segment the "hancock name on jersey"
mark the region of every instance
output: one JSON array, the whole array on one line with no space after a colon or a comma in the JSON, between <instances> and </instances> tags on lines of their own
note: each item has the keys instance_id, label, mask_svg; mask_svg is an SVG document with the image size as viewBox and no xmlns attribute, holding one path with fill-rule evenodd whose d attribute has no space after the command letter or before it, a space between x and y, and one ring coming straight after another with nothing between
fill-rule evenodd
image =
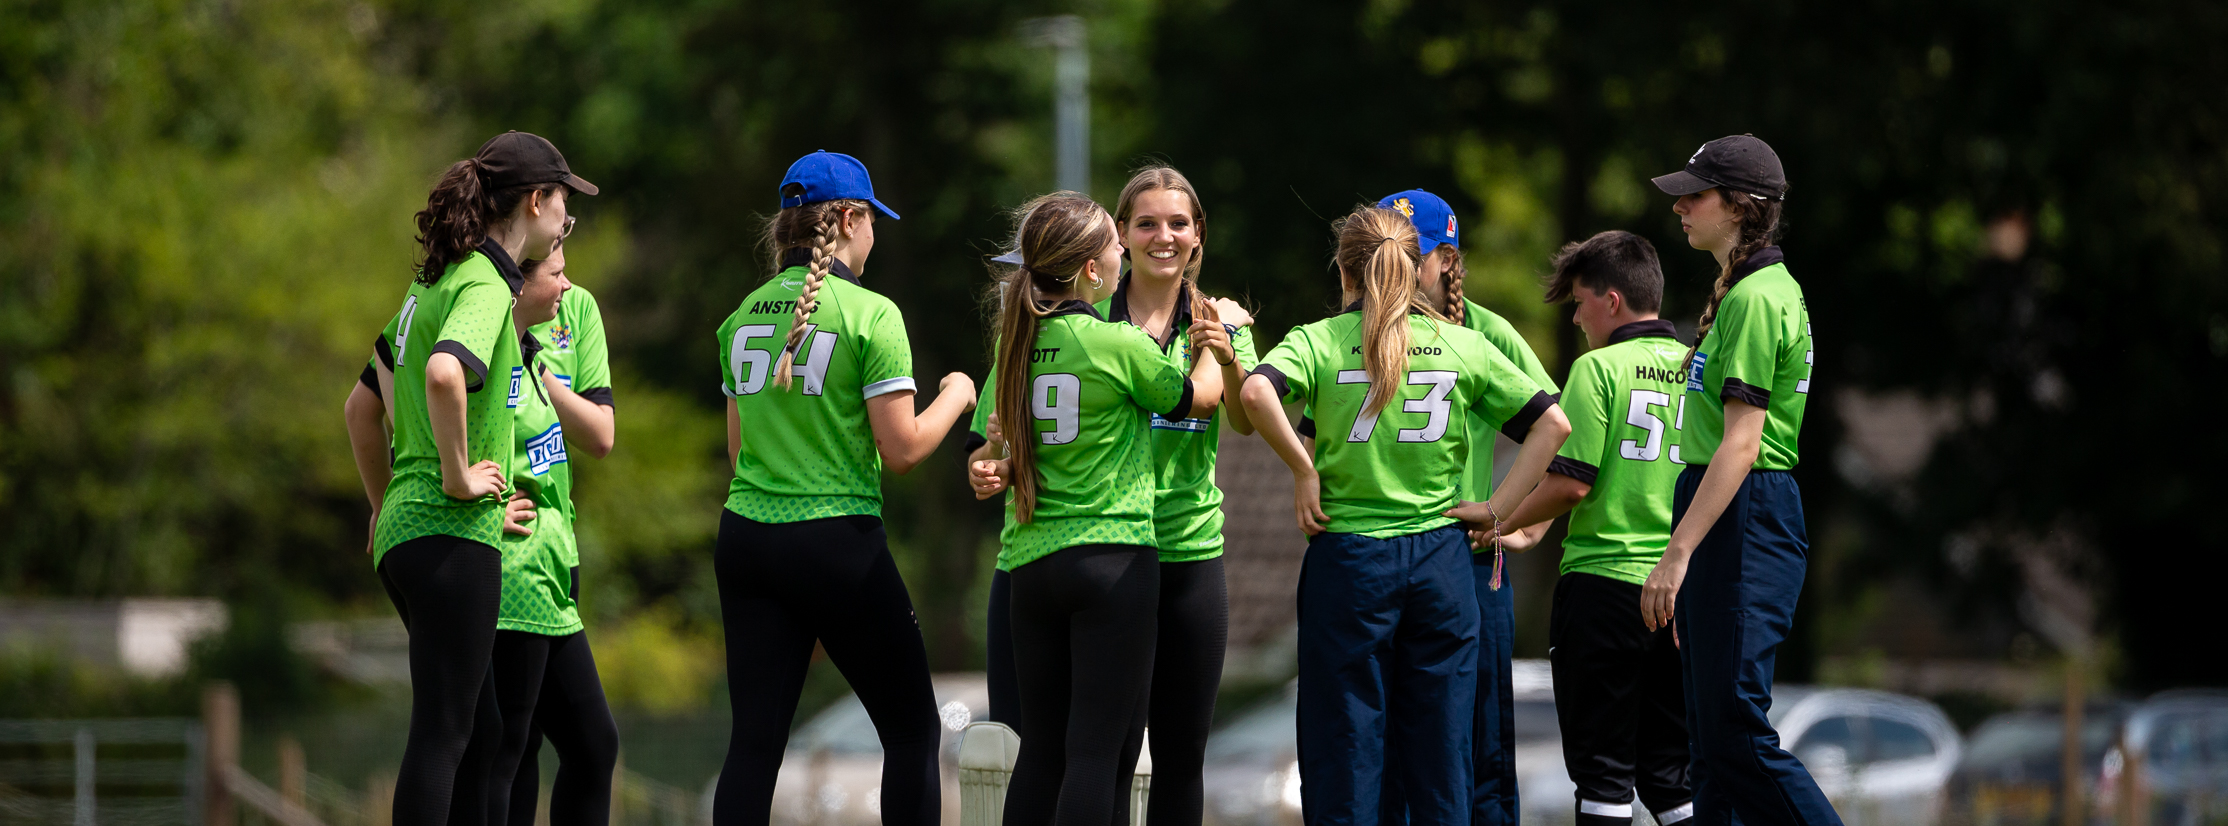
<instances>
[{"instance_id":1,"label":"hancock name on jersey","mask_svg":"<svg viewBox=\"0 0 2228 826\"><path fill-rule=\"evenodd\" d=\"M1679 383L1679 377L1669 369L1654 366L1638 365L1635 369L1635 379L1643 381L1652 381L1673 384Z\"/></svg>"},{"instance_id":2,"label":"hancock name on jersey","mask_svg":"<svg viewBox=\"0 0 2228 826\"><path fill-rule=\"evenodd\" d=\"M529 469L533 476L542 476L556 464L568 461L561 423L553 423L543 433L528 440L526 444Z\"/></svg>"}]
</instances>

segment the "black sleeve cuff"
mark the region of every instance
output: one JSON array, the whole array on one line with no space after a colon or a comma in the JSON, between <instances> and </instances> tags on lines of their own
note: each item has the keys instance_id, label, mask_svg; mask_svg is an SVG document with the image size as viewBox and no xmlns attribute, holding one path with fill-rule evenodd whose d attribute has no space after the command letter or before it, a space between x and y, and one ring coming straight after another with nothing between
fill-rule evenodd
<instances>
[{"instance_id":1,"label":"black sleeve cuff","mask_svg":"<svg viewBox=\"0 0 2228 826\"><path fill-rule=\"evenodd\" d=\"M390 372L394 371L395 363L395 357L390 344L383 334L375 337L374 350L382 365Z\"/></svg>"},{"instance_id":2,"label":"black sleeve cuff","mask_svg":"<svg viewBox=\"0 0 2228 826\"><path fill-rule=\"evenodd\" d=\"M1577 460L1558 455L1551 460L1546 472L1562 475L1590 486L1597 482L1599 470L1596 466Z\"/></svg>"},{"instance_id":3,"label":"black sleeve cuff","mask_svg":"<svg viewBox=\"0 0 2228 826\"><path fill-rule=\"evenodd\" d=\"M612 389L608 387L600 387L577 391L578 395L596 404L607 406L614 406Z\"/></svg>"},{"instance_id":4,"label":"black sleeve cuff","mask_svg":"<svg viewBox=\"0 0 2228 826\"><path fill-rule=\"evenodd\" d=\"M467 372L467 392L478 392L484 387L487 374L487 366L463 344L452 340L442 340L432 347L431 353L448 353L458 359Z\"/></svg>"},{"instance_id":5,"label":"black sleeve cuff","mask_svg":"<svg viewBox=\"0 0 2228 826\"><path fill-rule=\"evenodd\" d=\"M1188 414L1192 406L1195 395L1195 388L1192 380L1187 375L1183 380L1183 388L1177 403L1172 410L1163 416L1170 421L1178 421L1189 418Z\"/></svg>"},{"instance_id":6,"label":"black sleeve cuff","mask_svg":"<svg viewBox=\"0 0 2228 826\"><path fill-rule=\"evenodd\" d=\"M1295 430L1298 435L1303 438L1316 438L1317 429L1315 419L1314 421L1311 416L1303 415Z\"/></svg>"},{"instance_id":7,"label":"black sleeve cuff","mask_svg":"<svg viewBox=\"0 0 2228 826\"><path fill-rule=\"evenodd\" d=\"M968 431L963 442L963 453L971 454L988 443L987 438L979 432Z\"/></svg>"},{"instance_id":8,"label":"black sleeve cuff","mask_svg":"<svg viewBox=\"0 0 2228 826\"><path fill-rule=\"evenodd\" d=\"M359 377L359 382L370 391L375 398L383 399L377 379L377 370L367 363Z\"/></svg>"},{"instance_id":9,"label":"black sleeve cuff","mask_svg":"<svg viewBox=\"0 0 2228 826\"><path fill-rule=\"evenodd\" d=\"M1727 377L1724 382L1721 398L1738 400L1756 407L1769 408L1770 390L1748 384L1736 378Z\"/></svg>"},{"instance_id":10,"label":"black sleeve cuff","mask_svg":"<svg viewBox=\"0 0 2228 826\"><path fill-rule=\"evenodd\" d=\"M1287 377L1281 370L1270 364L1262 363L1247 374L1250 375L1260 375L1269 379L1272 383L1280 400L1289 394L1289 386Z\"/></svg>"},{"instance_id":11,"label":"black sleeve cuff","mask_svg":"<svg viewBox=\"0 0 2228 826\"><path fill-rule=\"evenodd\" d=\"M1537 391L1533 397L1513 416L1502 426L1501 432L1520 444L1524 442L1532 425L1549 409L1556 404L1544 391Z\"/></svg>"}]
</instances>

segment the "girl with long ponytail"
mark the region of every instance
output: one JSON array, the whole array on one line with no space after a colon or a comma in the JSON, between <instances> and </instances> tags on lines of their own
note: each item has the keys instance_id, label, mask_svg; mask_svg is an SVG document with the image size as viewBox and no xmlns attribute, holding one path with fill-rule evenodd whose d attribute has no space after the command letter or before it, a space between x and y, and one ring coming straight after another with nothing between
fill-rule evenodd
<instances>
[{"instance_id":1,"label":"girl with long ponytail","mask_svg":"<svg viewBox=\"0 0 2228 826\"><path fill-rule=\"evenodd\" d=\"M1473 732L1472 809L1476 826L1499 826L1518 823L1519 803L1513 754L1515 749L1513 685L1514 589L1502 581L1502 554L1490 541L1474 542L1472 577L1481 612L1480 653ZM1465 297L1466 266L1459 244L1459 224L1449 204L1429 191L1413 189L1386 196L1376 205L1403 213L1417 230L1421 254L1417 282L1428 306L1437 308L1448 321L1478 333L1546 393L1559 398L1561 390L1523 336L1503 316ZM1473 446L1464 472L1461 498L1465 501L1484 501L1491 496L1495 440L1486 437ZM1471 429L1480 433L1490 429L1482 420L1471 417Z\"/></svg>"},{"instance_id":2,"label":"girl with long ponytail","mask_svg":"<svg viewBox=\"0 0 2228 826\"><path fill-rule=\"evenodd\" d=\"M1299 528L1312 538L1303 563L1299 597L1299 751L1303 816L1310 822L1374 822L1382 788L1399 787L1411 823L1470 823L1470 741L1478 664L1480 623L1464 521L1492 524L1530 493L1570 428L1552 399L1480 334L1447 322L1418 287L1419 251L1416 229L1400 211L1363 206L1337 224L1337 263L1345 305L1339 315L1291 330L1249 375L1224 366L1225 382L1243 388L1230 420L1239 433L1260 432L1293 473ZM1508 434L1523 446L1501 490L1485 503L1460 502L1467 455L1490 434L1472 426L1473 420ZM1306 402L1319 423L1318 445L1311 456L1282 410L1286 402Z\"/></svg>"},{"instance_id":3,"label":"girl with long ponytail","mask_svg":"<svg viewBox=\"0 0 2228 826\"><path fill-rule=\"evenodd\" d=\"M1020 697L1022 747L1005 805L1006 823L1103 826L1127 810L1127 758L1141 729L1154 650L1160 579L1154 518L1156 479L1148 416L1177 421L1201 416L1193 383L1142 329L1109 321L1080 299L1082 284L1107 281L1119 268L1123 248L1116 219L1083 195L1063 192L1037 198L1018 211L1020 261L1002 281L991 396L1006 444L1006 458L976 461L975 473L1000 479L1008 504L997 568L1009 572L1012 652ZM1202 341L1219 362L1233 360L1226 335Z\"/></svg>"},{"instance_id":4,"label":"girl with long ponytail","mask_svg":"<svg viewBox=\"0 0 2228 826\"><path fill-rule=\"evenodd\" d=\"M1683 661L1695 783L1694 814L1699 822L1840 824L1838 816L1802 763L1780 746L1768 716L1777 647L1788 634L1807 566L1808 544L1800 491L1790 472L1798 461L1797 441L1810 387L1813 354L1807 301L1775 243L1788 182L1779 158L1764 141L1738 134L1706 143L1679 172L1653 179L1658 188L1677 198L1673 206L1692 247L1712 253L1720 271L1702 314L1675 423L1684 462L1673 496L1673 527L1668 546L1641 588L1642 619L1650 631L1672 624Z\"/></svg>"},{"instance_id":5,"label":"girl with long ponytail","mask_svg":"<svg viewBox=\"0 0 2228 826\"><path fill-rule=\"evenodd\" d=\"M423 256L394 321L374 340L374 360L345 407L354 456L373 508L372 562L409 633L412 698L410 734L395 786L395 824L484 823L490 813L489 769L502 741L502 723L490 674L504 575L502 534L533 517L532 501L512 496L514 411L533 389L512 307L527 282L518 262L547 256L569 227L568 196L597 193L597 187L571 173L558 149L539 136L511 131L491 139L473 156L446 169L416 219Z\"/></svg>"},{"instance_id":6,"label":"girl with long ponytail","mask_svg":"<svg viewBox=\"0 0 2228 826\"><path fill-rule=\"evenodd\" d=\"M717 333L733 472L714 558L723 618L733 722L729 751L714 794L715 824L767 823L779 766L816 640L843 674L875 723L884 752L880 806L887 824L934 824L942 814L937 754L941 729L922 640L908 591L891 556L881 517L881 470L907 473L927 457L974 402L975 387L963 373L947 374L933 403L917 411L909 340L898 308L860 280L873 245L876 213L895 221L898 216L875 198L866 167L851 156L815 151L790 166L779 191L781 209L766 222L765 243L777 273L746 297Z\"/></svg>"}]
</instances>

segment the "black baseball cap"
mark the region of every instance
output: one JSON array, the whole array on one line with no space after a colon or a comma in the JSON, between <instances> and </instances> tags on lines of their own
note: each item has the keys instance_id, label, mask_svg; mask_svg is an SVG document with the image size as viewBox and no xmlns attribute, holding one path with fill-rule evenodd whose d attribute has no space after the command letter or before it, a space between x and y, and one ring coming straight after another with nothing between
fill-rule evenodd
<instances>
[{"instance_id":1,"label":"black baseball cap","mask_svg":"<svg viewBox=\"0 0 2228 826\"><path fill-rule=\"evenodd\" d=\"M483 186L489 190L500 190L516 186L552 183L563 183L578 192L592 196L599 193L596 186L571 172L563 156L551 142L537 135L513 130L493 137L480 148L476 156L480 166Z\"/></svg>"},{"instance_id":2,"label":"black baseball cap","mask_svg":"<svg viewBox=\"0 0 2228 826\"><path fill-rule=\"evenodd\" d=\"M1786 179L1781 162L1769 145L1752 135L1744 134L1721 138L1706 143L1691 157L1684 170L1651 179L1662 192L1676 196L1682 196L1720 187L1776 201L1783 200L1787 189Z\"/></svg>"}]
</instances>

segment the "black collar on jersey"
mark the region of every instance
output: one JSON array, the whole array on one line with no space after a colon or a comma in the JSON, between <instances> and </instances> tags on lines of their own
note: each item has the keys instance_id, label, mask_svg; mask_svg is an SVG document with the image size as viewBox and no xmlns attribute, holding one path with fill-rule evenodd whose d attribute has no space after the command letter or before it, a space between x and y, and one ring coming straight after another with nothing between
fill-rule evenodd
<instances>
[{"instance_id":1,"label":"black collar on jersey","mask_svg":"<svg viewBox=\"0 0 2228 826\"><path fill-rule=\"evenodd\" d=\"M522 291L524 277L518 265L501 245L497 243L491 238L484 238L477 248L479 252L488 257L504 280L515 298Z\"/></svg>"},{"instance_id":2,"label":"black collar on jersey","mask_svg":"<svg viewBox=\"0 0 2228 826\"><path fill-rule=\"evenodd\" d=\"M1737 280L1771 265L1784 263L1785 257L1781 249L1775 245L1754 252L1731 270L1732 279Z\"/></svg>"},{"instance_id":3,"label":"black collar on jersey","mask_svg":"<svg viewBox=\"0 0 2228 826\"><path fill-rule=\"evenodd\" d=\"M1607 345L1614 345L1632 339L1647 337L1661 337L1677 339L1675 323L1661 319L1652 319L1625 324L1615 329L1608 338Z\"/></svg>"},{"instance_id":4,"label":"black collar on jersey","mask_svg":"<svg viewBox=\"0 0 2228 826\"><path fill-rule=\"evenodd\" d=\"M796 247L785 251L781 260L782 269L801 266L809 267L812 262L811 250L807 247ZM830 273L842 278L856 285L863 286L853 271L840 259L830 256Z\"/></svg>"},{"instance_id":5,"label":"black collar on jersey","mask_svg":"<svg viewBox=\"0 0 2228 826\"><path fill-rule=\"evenodd\" d=\"M1081 314L1088 315L1095 319L1105 320L1093 306L1078 299L1070 299L1048 306L1046 302L1038 301L1037 306L1045 319L1068 315Z\"/></svg>"},{"instance_id":6,"label":"black collar on jersey","mask_svg":"<svg viewBox=\"0 0 2228 826\"><path fill-rule=\"evenodd\" d=\"M525 367L524 381L533 385L535 394L546 403L547 398L542 389L539 380L541 370L536 360L539 353L544 349L537 337L529 331L520 333L521 362Z\"/></svg>"},{"instance_id":7,"label":"black collar on jersey","mask_svg":"<svg viewBox=\"0 0 2228 826\"><path fill-rule=\"evenodd\" d=\"M1174 318L1171 322L1167 341L1155 341L1165 350L1169 344L1175 340L1177 331L1189 330L1193 319L1191 311L1192 296L1190 282L1186 279L1180 282ZM1110 300L1107 321L1134 323L1128 304L1128 289L1132 282L1130 275L1125 272Z\"/></svg>"},{"instance_id":8,"label":"black collar on jersey","mask_svg":"<svg viewBox=\"0 0 2228 826\"><path fill-rule=\"evenodd\" d=\"M1357 300L1348 305L1342 310L1342 314L1362 311L1364 303L1362 300ZM1409 315L1427 315L1423 310L1410 304L1409 311Z\"/></svg>"}]
</instances>

